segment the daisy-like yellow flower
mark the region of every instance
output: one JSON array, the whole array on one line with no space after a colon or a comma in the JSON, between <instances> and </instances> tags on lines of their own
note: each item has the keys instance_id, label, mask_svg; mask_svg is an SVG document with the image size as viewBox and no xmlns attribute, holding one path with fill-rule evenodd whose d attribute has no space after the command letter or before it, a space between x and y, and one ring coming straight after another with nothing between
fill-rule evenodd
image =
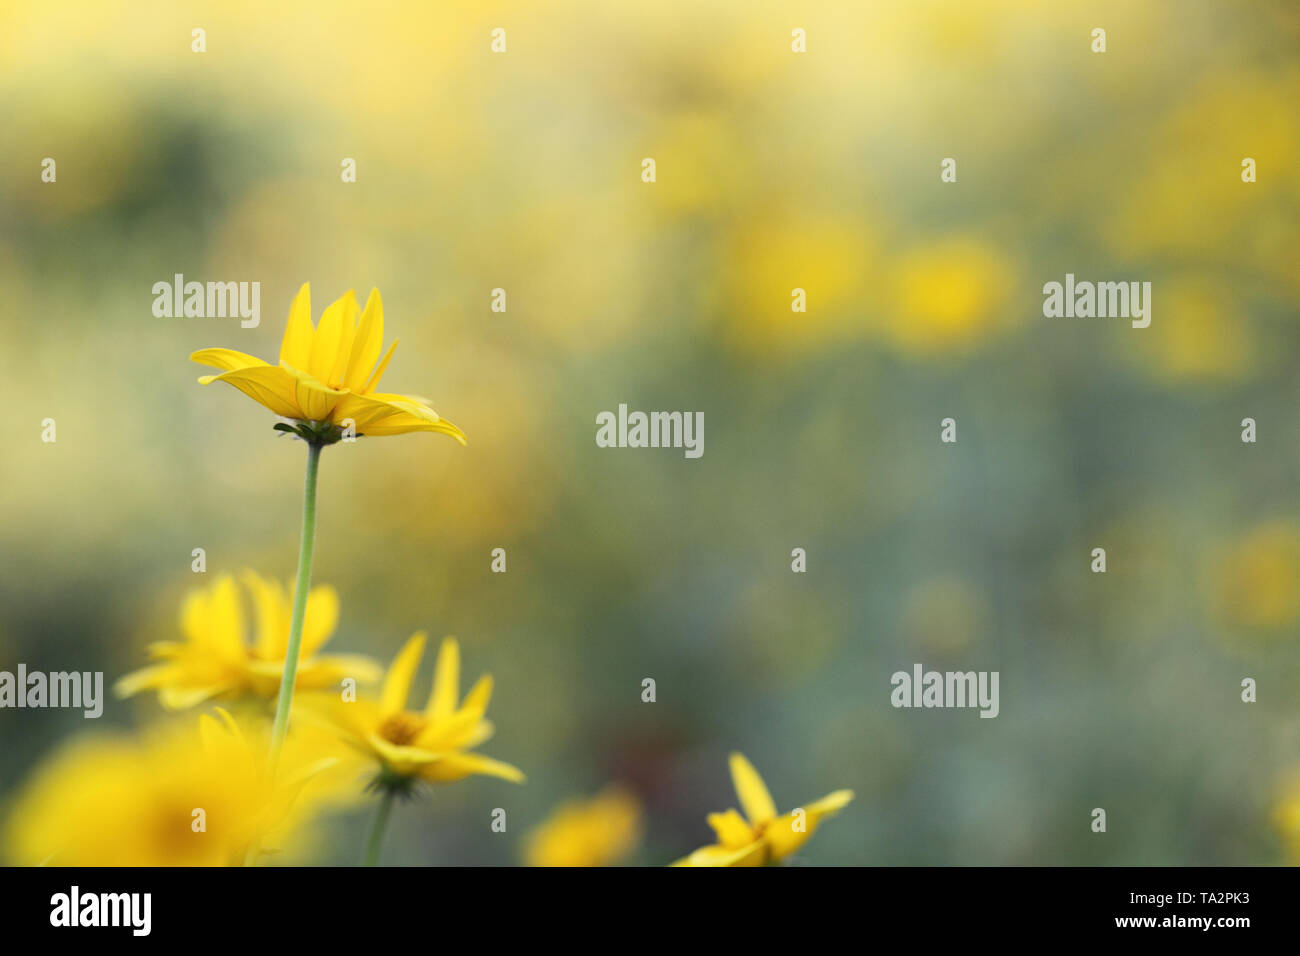
<instances>
[{"instance_id":1,"label":"daisy-like yellow flower","mask_svg":"<svg viewBox=\"0 0 1300 956\"><path fill-rule=\"evenodd\" d=\"M223 866L256 861L262 854L281 852L308 843L297 837L318 810L316 782L335 763L313 750L302 751L290 737L275 775L269 769L263 723L251 740L226 712L219 710L217 718L205 714L196 721L151 728L135 736L92 734L76 738L48 757L18 794L4 829L5 854L12 863L78 866Z\"/></svg>"},{"instance_id":2,"label":"daisy-like yellow flower","mask_svg":"<svg viewBox=\"0 0 1300 956\"><path fill-rule=\"evenodd\" d=\"M707 819L717 836L718 843L700 848L673 866L758 866L779 862L795 853L815 831L821 820L835 814L852 800L854 795L851 790L839 790L813 803L780 816L763 780L747 759L740 752L730 754L730 769L734 786L745 817L735 809L710 814Z\"/></svg>"},{"instance_id":3,"label":"daisy-like yellow flower","mask_svg":"<svg viewBox=\"0 0 1300 956\"><path fill-rule=\"evenodd\" d=\"M218 381L229 383L279 416L312 425L308 440L337 440L337 431L351 419L357 435L381 436L419 431L442 432L465 444L465 433L433 411L428 400L417 396L381 392L377 390L397 343L395 339L380 360L384 330L382 301L378 290L373 288L363 311L351 290L324 310L318 324L313 328L309 284L304 283L291 304L278 365L272 365L259 358L226 348L209 348L192 353L191 360L223 370L220 374L203 376L198 381L205 385Z\"/></svg>"},{"instance_id":4,"label":"daisy-like yellow flower","mask_svg":"<svg viewBox=\"0 0 1300 956\"><path fill-rule=\"evenodd\" d=\"M549 818L526 837L523 851L526 864L535 867L597 867L608 866L624 858L634 849L640 838L642 827L642 813L640 804L634 795L619 786L611 786L589 799L576 799L563 802Z\"/></svg>"},{"instance_id":5,"label":"daisy-like yellow flower","mask_svg":"<svg viewBox=\"0 0 1300 956\"><path fill-rule=\"evenodd\" d=\"M420 780L441 783L456 781L476 773L521 783L525 775L512 765L469 751L491 737L494 727L485 717L493 686L490 675L483 675L463 700L459 700L459 649L455 638L444 639L438 655L432 693L423 711L407 710L411 686L423 654L427 636L421 632L412 636L398 653L385 675L379 699L342 700L336 695L317 695L301 700L302 715L322 718L335 728L345 742L374 758L381 765L381 780L387 787Z\"/></svg>"},{"instance_id":6,"label":"daisy-like yellow flower","mask_svg":"<svg viewBox=\"0 0 1300 956\"><path fill-rule=\"evenodd\" d=\"M173 710L190 707L210 699L248 697L274 699L279 691L284 667L290 627L290 602L282 585L246 570L242 578L256 608L257 628L254 642L248 643L239 592L232 575L220 575L211 587L192 590L184 600L179 623L185 640L156 642L149 647L150 656L160 661L119 679L114 689L122 697L155 689L163 706ZM363 655L323 655L318 653L331 637L338 621L339 600L333 587L320 586L311 590L307 598L301 652L295 683L301 689L322 689L349 677L361 682L377 681L381 672L378 663Z\"/></svg>"}]
</instances>

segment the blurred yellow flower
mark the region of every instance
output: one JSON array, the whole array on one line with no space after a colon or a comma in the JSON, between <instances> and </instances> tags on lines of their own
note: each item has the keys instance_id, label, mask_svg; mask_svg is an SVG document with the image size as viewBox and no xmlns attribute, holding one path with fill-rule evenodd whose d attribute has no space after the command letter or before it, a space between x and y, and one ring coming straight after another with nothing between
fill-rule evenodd
<instances>
[{"instance_id":1,"label":"blurred yellow flower","mask_svg":"<svg viewBox=\"0 0 1300 956\"><path fill-rule=\"evenodd\" d=\"M859 218L810 215L781 215L746 219L725 245L724 334L737 350L782 355L811 352L863 335L867 331L859 306L864 290L871 287L879 239ZM803 290L802 311L793 311L796 290Z\"/></svg>"},{"instance_id":2,"label":"blurred yellow flower","mask_svg":"<svg viewBox=\"0 0 1300 956\"><path fill-rule=\"evenodd\" d=\"M160 702L168 709L183 709L213 698L257 697L274 700L279 690L288 642L291 608L289 598L279 582L268 580L249 570L242 577L255 605L258 623L255 643L248 645L239 592L231 575L219 576L211 587L193 590L186 596L179 621L185 641L159 641L149 646L151 656L161 661L122 677L115 686L116 693L124 698L145 690L157 690ZM360 682L377 681L382 670L373 659L360 655L317 655L333 634L340 606L334 588L320 585L308 592L300 658L294 687L301 689L320 689L350 677Z\"/></svg>"},{"instance_id":3,"label":"blurred yellow flower","mask_svg":"<svg viewBox=\"0 0 1300 956\"><path fill-rule=\"evenodd\" d=\"M459 704L459 646L453 637L443 640L436 666L432 693L424 711L406 710L410 689L427 640L423 632L413 635L395 657L385 677L379 699L344 700L335 695L317 695L301 698L299 714L331 725L348 744L376 759L381 764L381 776L388 785L420 780L439 783L456 781L476 773L522 783L524 774L511 765L469 751L492 736L494 726L484 718L493 687L490 675L483 675Z\"/></svg>"},{"instance_id":4,"label":"blurred yellow flower","mask_svg":"<svg viewBox=\"0 0 1300 956\"><path fill-rule=\"evenodd\" d=\"M1282 837L1289 862L1300 863L1300 771L1291 775L1282 788L1282 793L1274 812L1274 823Z\"/></svg>"},{"instance_id":5,"label":"blurred yellow flower","mask_svg":"<svg viewBox=\"0 0 1300 956\"><path fill-rule=\"evenodd\" d=\"M707 819L717 836L719 842L700 848L672 865L677 866L756 866L780 862L798 850L816 830L821 820L836 813L851 801L854 795L850 789L838 790L818 801L779 817L774 803L762 778L742 754L735 752L730 755L730 768L734 787L745 816L733 808L723 813L711 813Z\"/></svg>"},{"instance_id":6,"label":"blurred yellow flower","mask_svg":"<svg viewBox=\"0 0 1300 956\"><path fill-rule=\"evenodd\" d=\"M281 417L340 429L351 419L357 435L391 435L417 431L442 432L465 444L465 433L433 411L428 400L418 396L375 392L397 345L396 339L379 361L384 332L382 300L377 289L372 289L363 312L351 290L326 308L316 328L312 324L309 284L304 284L291 304L278 367L234 349L207 348L191 354L191 360L224 370L219 374L200 377L200 384L222 381L234 386Z\"/></svg>"},{"instance_id":7,"label":"blurred yellow flower","mask_svg":"<svg viewBox=\"0 0 1300 956\"><path fill-rule=\"evenodd\" d=\"M228 713L218 710L219 720L204 714L196 722L153 728L135 737L94 735L73 739L42 764L17 797L3 833L6 857L18 865L47 864L77 866L202 866L241 865L247 856L284 849L315 809L311 783L334 762L298 751L291 738L274 779L267 771L265 740L249 741Z\"/></svg>"},{"instance_id":8,"label":"blurred yellow flower","mask_svg":"<svg viewBox=\"0 0 1300 956\"><path fill-rule=\"evenodd\" d=\"M1136 366L1164 385L1186 384L1198 387L1208 384L1239 382L1256 369L1256 336L1251 323L1241 321L1247 307L1232 301L1230 286L1202 277L1178 276L1161 284L1161 310L1173 320L1151 325L1124 353Z\"/></svg>"},{"instance_id":9,"label":"blurred yellow flower","mask_svg":"<svg viewBox=\"0 0 1300 956\"><path fill-rule=\"evenodd\" d=\"M1300 532L1291 521L1275 520L1260 525L1230 546L1221 557L1215 583L1218 617L1225 626L1232 628L1244 627L1257 632L1288 633L1300 616Z\"/></svg>"},{"instance_id":10,"label":"blurred yellow flower","mask_svg":"<svg viewBox=\"0 0 1300 956\"><path fill-rule=\"evenodd\" d=\"M894 344L902 351L919 355L939 355L966 351L1015 320L1015 310L1007 309L1016 278L1005 256L992 246L974 238L952 238L925 245L904 253L894 266L895 298L889 317L889 334Z\"/></svg>"},{"instance_id":11,"label":"blurred yellow flower","mask_svg":"<svg viewBox=\"0 0 1300 956\"><path fill-rule=\"evenodd\" d=\"M523 852L526 865L535 867L608 866L626 857L639 842L642 829L642 809L634 794L618 786L610 786L590 799L574 799L562 803L545 822L529 833L525 839Z\"/></svg>"},{"instance_id":12,"label":"blurred yellow flower","mask_svg":"<svg viewBox=\"0 0 1300 956\"><path fill-rule=\"evenodd\" d=\"M1117 195L1107 205L1102 231L1107 244L1125 258L1162 258L1195 272L1228 264L1244 266L1257 283L1267 272L1282 280L1296 274L1289 239L1294 234L1292 206L1298 193L1293 178L1268 172L1292 168L1300 154L1300 126L1296 125L1294 105L1300 86L1300 71L1293 65L1274 64L1266 70L1254 63L1227 70L1207 70L1156 118L1145 149L1135 155L1127 175L1116 180ZM1242 182L1242 161L1248 157L1256 161L1259 172L1255 182Z\"/></svg>"}]
</instances>

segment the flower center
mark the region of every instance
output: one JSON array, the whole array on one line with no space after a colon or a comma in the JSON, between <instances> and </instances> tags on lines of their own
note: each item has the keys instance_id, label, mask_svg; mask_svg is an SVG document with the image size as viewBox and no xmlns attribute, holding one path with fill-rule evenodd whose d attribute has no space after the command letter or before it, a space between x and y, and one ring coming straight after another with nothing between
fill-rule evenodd
<instances>
[{"instance_id":1,"label":"flower center","mask_svg":"<svg viewBox=\"0 0 1300 956\"><path fill-rule=\"evenodd\" d=\"M409 744L416 738L425 725L424 719L418 714L404 711L392 715L386 718L379 728L379 735L384 739L395 745L402 746Z\"/></svg>"}]
</instances>

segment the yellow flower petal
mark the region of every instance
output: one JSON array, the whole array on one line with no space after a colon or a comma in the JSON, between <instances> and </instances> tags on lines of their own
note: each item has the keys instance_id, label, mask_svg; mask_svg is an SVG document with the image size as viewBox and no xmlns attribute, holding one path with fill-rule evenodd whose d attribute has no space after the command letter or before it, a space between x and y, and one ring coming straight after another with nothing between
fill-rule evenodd
<instances>
[{"instance_id":1,"label":"yellow flower petal","mask_svg":"<svg viewBox=\"0 0 1300 956\"><path fill-rule=\"evenodd\" d=\"M291 304L286 327L281 346L280 359L295 368L307 369L309 365L314 333L312 322L309 283L304 283Z\"/></svg>"},{"instance_id":2,"label":"yellow flower petal","mask_svg":"<svg viewBox=\"0 0 1300 956\"><path fill-rule=\"evenodd\" d=\"M448 637L442 642L436 664L433 687L426 709L426 716L432 720L449 717L456 709L459 684L460 659L458 643L454 637Z\"/></svg>"},{"instance_id":3,"label":"yellow flower petal","mask_svg":"<svg viewBox=\"0 0 1300 956\"><path fill-rule=\"evenodd\" d=\"M356 294L349 291L325 307L312 338L312 354L304 368L317 381L329 386L331 380L330 375L338 361L339 353L342 349L344 336L351 342L351 333L346 331L347 325L355 321ZM303 368L302 364L294 368Z\"/></svg>"},{"instance_id":4,"label":"yellow flower petal","mask_svg":"<svg viewBox=\"0 0 1300 956\"><path fill-rule=\"evenodd\" d=\"M470 750L487 741L494 735L495 729L494 725L491 721L483 719L469 729L456 741L455 746L461 749Z\"/></svg>"},{"instance_id":5,"label":"yellow flower petal","mask_svg":"<svg viewBox=\"0 0 1300 956\"><path fill-rule=\"evenodd\" d=\"M266 362L259 358L234 350L222 348L207 348L192 353L190 359L194 362L229 371L252 367L268 366Z\"/></svg>"},{"instance_id":6,"label":"yellow flower petal","mask_svg":"<svg viewBox=\"0 0 1300 956\"><path fill-rule=\"evenodd\" d=\"M418 746L434 751L457 750L468 750L489 739L493 731L493 725L474 713L462 710L444 719L428 723L420 732L413 743Z\"/></svg>"},{"instance_id":7,"label":"yellow flower petal","mask_svg":"<svg viewBox=\"0 0 1300 956\"><path fill-rule=\"evenodd\" d=\"M203 687L182 688L174 687L163 687L159 689L159 701L165 709L174 711L188 709L231 690L228 684L218 684Z\"/></svg>"},{"instance_id":8,"label":"yellow flower petal","mask_svg":"<svg viewBox=\"0 0 1300 956\"><path fill-rule=\"evenodd\" d=\"M840 790L803 808L802 819L795 810L773 821L764 834L769 843L774 861L784 859L797 851L814 833L823 819L835 813L853 799L852 791Z\"/></svg>"},{"instance_id":9,"label":"yellow flower petal","mask_svg":"<svg viewBox=\"0 0 1300 956\"><path fill-rule=\"evenodd\" d=\"M774 819L777 814L775 805L761 777L748 760L738 752L733 752L730 756L730 769L737 796L748 819L755 826L761 825Z\"/></svg>"},{"instance_id":10,"label":"yellow flower petal","mask_svg":"<svg viewBox=\"0 0 1300 956\"><path fill-rule=\"evenodd\" d=\"M301 640L300 654L305 658L311 657L331 638L337 625L339 614L339 599L337 591L329 585L321 585L309 591L304 617L304 625Z\"/></svg>"},{"instance_id":11,"label":"yellow flower petal","mask_svg":"<svg viewBox=\"0 0 1300 956\"><path fill-rule=\"evenodd\" d=\"M292 379L294 402L301 411L298 417L312 421L328 421L332 411L339 401L347 393L331 389L317 380L308 373L282 363L281 368Z\"/></svg>"},{"instance_id":12,"label":"yellow flower petal","mask_svg":"<svg viewBox=\"0 0 1300 956\"><path fill-rule=\"evenodd\" d=\"M231 743L236 743L243 747L246 743L242 733L229 712L223 708L215 707L216 718L207 714L199 715L199 731L200 741L203 746L215 749L224 748Z\"/></svg>"},{"instance_id":13,"label":"yellow flower petal","mask_svg":"<svg viewBox=\"0 0 1300 956\"><path fill-rule=\"evenodd\" d=\"M483 675L476 683L466 696L460 707L460 712L472 714L480 720L485 713L491 699L493 688L493 678L489 675Z\"/></svg>"},{"instance_id":14,"label":"yellow flower petal","mask_svg":"<svg viewBox=\"0 0 1300 956\"><path fill-rule=\"evenodd\" d=\"M344 678L351 678L360 683L372 683L382 677L383 671L377 662L367 656L356 654L321 655L300 663L299 680L307 687L322 687L336 684Z\"/></svg>"},{"instance_id":15,"label":"yellow flower petal","mask_svg":"<svg viewBox=\"0 0 1300 956\"><path fill-rule=\"evenodd\" d=\"M279 582L264 578L250 570L244 572L241 578L245 586L252 595L257 622L257 632L254 647L255 656L268 661L282 660L285 654L290 623L290 610L289 603Z\"/></svg>"},{"instance_id":16,"label":"yellow flower petal","mask_svg":"<svg viewBox=\"0 0 1300 956\"><path fill-rule=\"evenodd\" d=\"M344 701L339 694L332 691L320 693L309 692L295 695L291 722L300 720L316 728L331 731L340 736L344 742L370 754L376 749L369 744L368 738L383 719L378 705L373 699L361 697L354 701Z\"/></svg>"},{"instance_id":17,"label":"yellow flower petal","mask_svg":"<svg viewBox=\"0 0 1300 956\"><path fill-rule=\"evenodd\" d=\"M156 688L166 683L168 679L176 673L176 666L165 663L147 666L123 676L114 685L114 693L120 698L126 698L142 691Z\"/></svg>"},{"instance_id":18,"label":"yellow flower petal","mask_svg":"<svg viewBox=\"0 0 1300 956\"><path fill-rule=\"evenodd\" d=\"M342 387L346 371L351 357L360 309L353 290L349 290L341 300L343 312L342 323L342 331L335 358L328 375L324 380L326 384L335 387Z\"/></svg>"},{"instance_id":19,"label":"yellow flower petal","mask_svg":"<svg viewBox=\"0 0 1300 956\"><path fill-rule=\"evenodd\" d=\"M811 817L805 816L801 829L796 829L793 811L773 821L764 835L771 850L771 861L778 862L798 851L810 837L816 826Z\"/></svg>"},{"instance_id":20,"label":"yellow flower petal","mask_svg":"<svg viewBox=\"0 0 1300 956\"><path fill-rule=\"evenodd\" d=\"M244 619L238 591L232 575L220 575L209 595L206 610L207 620L196 627L201 628L206 644L220 655L234 661L242 660L245 656L244 641ZM198 608L192 608L190 613L195 613Z\"/></svg>"},{"instance_id":21,"label":"yellow flower petal","mask_svg":"<svg viewBox=\"0 0 1300 956\"><path fill-rule=\"evenodd\" d=\"M390 345L383 358L375 369L363 388L363 392L370 393L374 391L378 386L385 372L398 344L399 339L395 339Z\"/></svg>"},{"instance_id":22,"label":"yellow flower petal","mask_svg":"<svg viewBox=\"0 0 1300 956\"><path fill-rule=\"evenodd\" d=\"M344 377L343 385L355 392L362 391L381 351L384 327L382 301L378 289L372 288L356 332Z\"/></svg>"},{"instance_id":23,"label":"yellow flower petal","mask_svg":"<svg viewBox=\"0 0 1300 956\"><path fill-rule=\"evenodd\" d=\"M805 809L810 817L824 818L834 814L851 802L855 795L853 791L848 789L840 789L825 797L806 806Z\"/></svg>"},{"instance_id":24,"label":"yellow flower petal","mask_svg":"<svg viewBox=\"0 0 1300 956\"><path fill-rule=\"evenodd\" d=\"M414 634L406 643L392 662L385 678L381 693L380 701L382 712L393 713L404 710L414 676L422 657L427 635L422 631Z\"/></svg>"},{"instance_id":25,"label":"yellow flower petal","mask_svg":"<svg viewBox=\"0 0 1300 956\"><path fill-rule=\"evenodd\" d=\"M382 677L382 668L374 661L362 655L346 655L325 655L300 660L296 674L295 686L298 691L312 691L335 686L345 678L351 678L361 683L370 683ZM284 662L282 658L274 661L257 660L248 662L247 669L250 674L262 679L255 684L262 696L271 697L277 694L283 672Z\"/></svg>"},{"instance_id":26,"label":"yellow flower petal","mask_svg":"<svg viewBox=\"0 0 1300 956\"><path fill-rule=\"evenodd\" d=\"M467 438L461 430L445 419L433 424L414 416L396 416L366 430L365 434L372 437L388 436L416 432L434 432L449 435L462 445L467 445Z\"/></svg>"},{"instance_id":27,"label":"yellow flower petal","mask_svg":"<svg viewBox=\"0 0 1300 956\"><path fill-rule=\"evenodd\" d=\"M433 762L422 764L417 772L421 778L434 782L454 782L474 774L491 776L521 784L525 779L525 775L516 767L495 759L472 753L451 752L442 754Z\"/></svg>"},{"instance_id":28,"label":"yellow flower petal","mask_svg":"<svg viewBox=\"0 0 1300 956\"><path fill-rule=\"evenodd\" d=\"M441 759L441 755L421 748L410 746L396 745L376 734L370 734L367 738L367 743L392 771L401 775L413 775L432 762Z\"/></svg>"},{"instance_id":29,"label":"yellow flower petal","mask_svg":"<svg viewBox=\"0 0 1300 956\"><path fill-rule=\"evenodd\" d=\"M306 417L298 405L296 381L285 369L276 366L262 365L230 370L221 374L199 377L199 383L205 385L219 380L235 387L276 414L287 418L302 419Z\"/></svg>"},{"instance_id":30,"label":"yellow flower petal","mask_svg":"<svg viewBox=\"0 0 1300 956\"><path fill-rule=\"evenodd\" d=\"M707 821L717 835L719 843L724 847L737 848L747 846L755 840L755 831L735 809L730 809L723 813L712 813L708 815Z\"/></svg>"},{"instance_id":31,"label":"yellow flower petal","mask_svg":"<svg viewBox=\"0 0 1300 956\"><path fill-rule=\"evenodd\" d=\"M671 864L676 867L726 867L759 866L766 862L767 848L765 843L760 840L739 849L715 845L705 846L695 851L688 856Z\"/></svg>"},{"instance_id":32,"label":"yellow flower petal","mask_svg":"<svg viewBox=\"0 0 1300 956\"><path fill-rule=\"evenodd\" d=\"M346 417L354 420L358 434L374 436L399 434L416 431L440 432L451 436L464 446L467 442L466 437L459 428L410 396L380 393L369 395L349 394L340 399L333 413L333 421L340 422Z\"/></svg>"}]
</instances>

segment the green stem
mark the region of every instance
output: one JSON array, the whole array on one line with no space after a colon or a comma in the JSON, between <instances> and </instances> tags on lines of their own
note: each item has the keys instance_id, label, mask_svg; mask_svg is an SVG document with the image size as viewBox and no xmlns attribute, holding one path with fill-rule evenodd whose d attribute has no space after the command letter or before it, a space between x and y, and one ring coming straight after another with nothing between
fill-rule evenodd
<instances>
[{"instance_id":1,"label":"green stem","mask_svg":"<svg viewBox=\"0 0 1300 956\"><path fill-rule=\"evenodd\" d=\"M308 442L308 455L304 487L303 512L299 557L290 628L280 688L272 731L270 767L274 774L287 731L291 704L294 691L308 593L310 585L315 536L317 476L322 445L315 442Z\"/></svg>"},{"instance_id":2,"label":"green stem","mask_svg":"<svg viewBox=\"0 0 1300 956\"><path fill-rule=\"evenodd\" d=\"M369 867L377 865L381 847L394 800L394 789L385 786L381 792L380 802L376 811L368 839L366 852L363 865Z\"/></svg>"}]
</instances>

